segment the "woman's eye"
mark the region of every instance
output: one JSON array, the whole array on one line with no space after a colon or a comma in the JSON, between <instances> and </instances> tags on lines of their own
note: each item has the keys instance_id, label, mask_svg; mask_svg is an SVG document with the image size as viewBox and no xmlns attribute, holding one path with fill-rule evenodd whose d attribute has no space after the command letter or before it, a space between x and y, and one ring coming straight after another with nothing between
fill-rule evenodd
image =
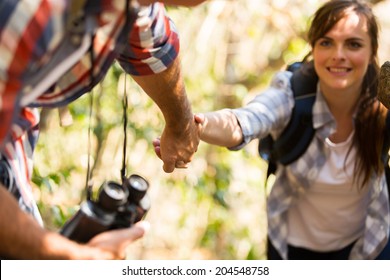
<instances>
[{"instance_id":1,"label":"woman's eye","mask_svg":"<svg viewBox=\"0 0 390 280\"><path fill-rule=\"evenodd\" d=\"M361 48L363 46L358 42L349 42L349 44L348 44L350 48L357 49Z\"/></svg>"},{"instance_id":2,"label":"woman's eye","mask_svg":"<svg viewBox=\"0 0 390 280\"><path fill-rule=\"evenodd\" d=\"M328 40L322 40L317 43L321 46L326 47L331 45L331 42Z\"/></svg>"}]
</instances>

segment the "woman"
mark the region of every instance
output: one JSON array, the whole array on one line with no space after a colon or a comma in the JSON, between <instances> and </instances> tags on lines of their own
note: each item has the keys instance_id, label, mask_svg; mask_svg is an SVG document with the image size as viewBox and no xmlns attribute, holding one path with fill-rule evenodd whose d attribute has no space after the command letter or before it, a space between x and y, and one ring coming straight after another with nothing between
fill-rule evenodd
<instances>
[{"instance_id":1,"label":"woman","mask_svg":"<svg viewBox=\"0 0 390 280\"><path fill-rule=\"evenodd\" d=\"M312 49L311 54L312 60L305 63L304 67L308 68L312 65L319 78L315 102L312 111L315 136L305 152L299 159L287 166L279 166L274 185L267 201L268 217L268 259L375 259L384 249L389 237L389 202L383 165L380 157L387 111L376 97L379 68L377 59L378 39L378 27L371 9L363 2L352 0L334 0L324 4L315 14L307 36ZM270 133L276 138L284 129L289 121L294 103L290 82L291 72L276 73L269 89L257 97L245 107L231 110L225 109L195 116L195 120L202 124L201 139L208 143L227 147L237 151L253 139L262 138Z\"/></svg>"}]
</instances>

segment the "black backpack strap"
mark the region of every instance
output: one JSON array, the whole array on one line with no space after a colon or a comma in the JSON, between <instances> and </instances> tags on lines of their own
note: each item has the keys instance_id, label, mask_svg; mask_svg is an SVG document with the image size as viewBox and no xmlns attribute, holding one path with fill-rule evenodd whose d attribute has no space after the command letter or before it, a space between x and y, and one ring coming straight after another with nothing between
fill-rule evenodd
<instances>
[{"instance_id":1,"label":"black backpack strap","mask_svg":"<svg viewBox=\"0 0 390 280\"><path fill-rule=\"evenodd\" d=\"M300 157L306 150L313 138L316 130L313 127L312 114L312 110L316 95L315 94L311 94L295 100L295 104L289 124L279 137L279 138L275 140L274 147L274 158L284 165L288 165Z\"/></svg>"},{"instance_id":2,"label":"black backpack strap","mask_svg":"<svg viewBox=\"0 0 390 280\"><path fill-rule=\"evenodd\" d=\"M268 163L266 177L266 182L267 184L267 180L271 174L275 174L277 168L275 156L273 154L274 140L271 135L266 136L266 137L259 140L258 148L258 152L261 158L267 162Z\"/></svg>"},{"instance_id":3,"label":"black backpack strap","mask_svg":"<svg viewBox=\"0 0 390 280\"><path fill-rule=\"evenodd\" d=\"M298 62L289 66L286 70L294 72L290 81L295 100L295 105L293 109L291 118L287 126L278 139L274 140L270 135L262 139L260 139L258 149L260 156L268 162L267 177L276 172L276 163L279 162L285 165L289 164L294 161L305 152L313 137L315 132L312 122L312 108L315 100L318 78L313 68L306 68L301 67L302 63Z\"/></svg>"}]
</instances>

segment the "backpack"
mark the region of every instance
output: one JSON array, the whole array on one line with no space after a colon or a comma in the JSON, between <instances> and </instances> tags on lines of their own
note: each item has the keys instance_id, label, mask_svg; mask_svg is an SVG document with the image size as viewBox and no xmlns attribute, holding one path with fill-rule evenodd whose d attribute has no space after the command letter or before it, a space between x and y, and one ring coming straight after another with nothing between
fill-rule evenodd
<instances>
[{"instance_id":1,"label":"backpack","mask_svg":"<svg viewBox=\"0 0 390 280\"><path fill-rule=\"evenodd\" d=\"M291 71L293 74L290 80L295 102L290 121L282 133L277 139L273 139L271 134L259 140L258 151L261 158L268 162L266 178L266 183L270 175L276 173L277 165L278 162L283 165L287 165L293 162L301 156L306 151L314 136L315 131L312 120L312 109L315 100L317 87L318 77L314 69L301 67L303 62L295 62L287 67L286 71ZM382 160L385 164L385 174L390 196L390 168L388 163L389 159L390 138L389 134L390 130L390 113L388 113L386 119L386 130L384 142L382 150Z\"/></svg>"}]
</instances>

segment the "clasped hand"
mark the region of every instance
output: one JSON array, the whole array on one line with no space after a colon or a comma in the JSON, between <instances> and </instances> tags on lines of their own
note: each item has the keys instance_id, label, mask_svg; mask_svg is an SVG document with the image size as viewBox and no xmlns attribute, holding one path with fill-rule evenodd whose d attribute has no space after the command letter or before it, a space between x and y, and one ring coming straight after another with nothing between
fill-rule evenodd
<instances>
[{"instance_id":1,"label":"clasped hand","mask_svg":"<svg viewBox=\"0 0 390 280\"><path fill-rule=\"evenodd\" d=\"M200 140L200 134L201 126L195 116L180 129L174 129L168 126L165 127L161 137L157 137L153 142L154 149L156 154L163 162L163 170L168 173L173 172L175 168L187 168L197 150Z\"/></svg>"}]
</instances>

